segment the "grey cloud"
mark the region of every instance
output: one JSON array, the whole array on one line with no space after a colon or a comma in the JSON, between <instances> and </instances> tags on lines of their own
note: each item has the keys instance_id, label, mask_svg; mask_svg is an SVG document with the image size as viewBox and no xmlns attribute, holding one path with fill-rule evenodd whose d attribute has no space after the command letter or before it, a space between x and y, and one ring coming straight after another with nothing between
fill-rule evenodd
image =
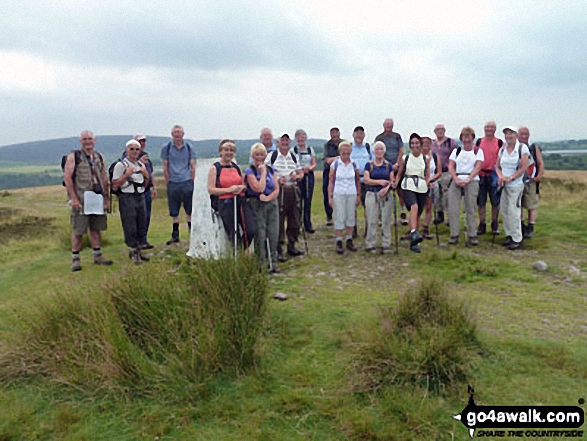
<instances>
[{"instance_id":1,"label":"grey cloud","mask_svg":"<svg viewBox=\"0 0 587 441\"><path fill-rule=\"evenodd\" d=\"M94 12L65 13L48 5L42 6L33 11L27 11L15 5L10 13L0 19L0 47L13 50L22 50L66 61L87 64L122 66L146 66L192 68L208 70L238 70L252 67L292 69L304 71L338 71L342 69L342 48L308 21L303 22L304 17L293 17L265 2L253 2L195 3L189 7L174 9L162 6L161 10L130 7L126 10L106 7Z\"/></svg>"}]
</instances>

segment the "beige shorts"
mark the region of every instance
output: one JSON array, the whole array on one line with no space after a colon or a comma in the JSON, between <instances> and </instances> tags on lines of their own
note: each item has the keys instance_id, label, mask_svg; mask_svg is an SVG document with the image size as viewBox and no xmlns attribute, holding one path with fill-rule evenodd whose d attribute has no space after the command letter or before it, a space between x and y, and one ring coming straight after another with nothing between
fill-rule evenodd
<instances>
[{"instance_id":1,"label":"beige shorts","mask_svg":"<svg viewBox=\"0 0 587 441\"><path fill-rule=\"evenodd\" d=\"M83 215L80 211L72 210L71 215L71 224L74 235L81 236L87 232L88 228L92 231L105 231L107 228L107 215Z\"/></svg>"},{"instance_id":2,"label":"beige shorts","mask_svg":"<svg viewBox=\"0 0 587 441\"><path fill-rule=\"evenodd\" d=\"M531 182L524 185L524 189L521 203L523 208L529 210L536 210L538 207L538 202L539 198L536 192L536 182Z\"/></svg>"}]
</instances>

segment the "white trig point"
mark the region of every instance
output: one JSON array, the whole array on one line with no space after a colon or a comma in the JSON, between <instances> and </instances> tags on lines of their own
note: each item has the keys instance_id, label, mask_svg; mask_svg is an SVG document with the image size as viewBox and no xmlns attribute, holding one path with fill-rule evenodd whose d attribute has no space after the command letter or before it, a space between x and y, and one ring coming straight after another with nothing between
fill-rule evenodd
<instances>
[{"instance_id":1,"label":"white trig point","mask_svg":"<svg viewBox=\"0 0 587 441\"><path fill-rule=\"evenodd\" d=\"M207 188L207 178L210 167L219 159L201 159L197 161L193 195L192 214L192 226L190 238L190 247L187 255L191 257L219 259L219 257L227 255L232 251L220 217L211 209L210 198Z\"/></svg>"}]
</instances>

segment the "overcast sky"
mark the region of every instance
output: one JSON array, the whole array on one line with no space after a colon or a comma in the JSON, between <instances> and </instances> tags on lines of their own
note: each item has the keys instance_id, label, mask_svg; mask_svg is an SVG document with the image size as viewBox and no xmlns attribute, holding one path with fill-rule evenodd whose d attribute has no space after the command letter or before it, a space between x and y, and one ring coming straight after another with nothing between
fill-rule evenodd
<instances>
[{"instance_id":1,"label":"overcast sky","mask_svg":"<svg viewBox=\"0 0 587 441\"><path fill-rule=\"evenodd\" d=\"M330 126L340 126L344 138L350 137L354 125L364 125L370 140L380 131L384 117L394 117L396 130L407 138L410 132L431 133L435 122L445 122L449 136L457 136L462 126L469 124L481 135L484 122L494 118L499 126L528 124L534 140L587 138L587 1L504 0L402 0L373 1L327 0L167 1L1 0L0 15L0 145L76 135L87 127L97 135L142 132L153 135L168 135L173 124L183 124L188 138L256 138L261 127L270 126L276 133L304 128L310 136L327 138Z\"/></svg>"}]
</instances>

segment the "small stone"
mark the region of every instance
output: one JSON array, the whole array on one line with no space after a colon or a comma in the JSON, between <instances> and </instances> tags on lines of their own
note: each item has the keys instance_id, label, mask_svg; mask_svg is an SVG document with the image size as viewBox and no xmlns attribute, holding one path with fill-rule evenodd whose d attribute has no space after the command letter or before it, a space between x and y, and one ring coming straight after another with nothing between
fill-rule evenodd
<instances>
[{"instance_id":1,"label":"small stone","mask_svg":"<svg viewBox=\"0 0 587 441\"><path fill-rule=\"evenodd\" d=\"M548 268L547 264L543 261L537 261L533 264L533 268L538 271L546 271Z\"/></svg>"},{"instance_id":2,"label":"small stone","mask_svg":"<svg viewBox=\"0 0 587 441\"><path fill-rule=\"evenodd\" d=\"M284 301L288 299L288 296L284 293L280 292L276 292L273 296L273 298L277 300Z\"/></svg>"},{"instance_id":3,"label":"small stone","mask_svg":"<svg viewBox=\"0 0 587 441\"><path fill-rule=\"evenodd\" d=\"M326 275L326 273L321 271L317 273L316 276L321 277Z\"/></svg>"},{"instance_id":4,"label":"small stone","mask_svg":"<svg viewBox=\"0 0 587 441\"><path fill-rule=\"evenodd\" d=\"M408 267L409 265L409 263L404 263L403 262L402 267Z\"/></svg>"}]
</instances>

